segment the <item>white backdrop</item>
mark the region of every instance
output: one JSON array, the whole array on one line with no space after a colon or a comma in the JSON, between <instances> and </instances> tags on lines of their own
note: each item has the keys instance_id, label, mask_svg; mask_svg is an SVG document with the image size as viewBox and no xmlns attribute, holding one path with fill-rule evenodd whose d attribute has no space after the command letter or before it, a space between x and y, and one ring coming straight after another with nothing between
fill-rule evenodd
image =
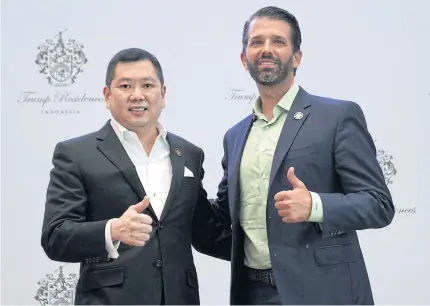
<instances>
[{"instance_id":1,"label":"white backdrop","mask_svg":"<svg viewBox=\"0 0 430 306\"><path fill-rule=\"evenodd\" d=\"M54 145L59 141L99 129L110 116L103 105L102 91L107 63L118 50L130 47L147 49L158 57L164 70L167 89L167 106L161 118L169 130L190 140L205 149L205 186L210 196L214 197L221 176L222 138L226 130L250 112L252 104L249 98L256 94L255 84L242 67L239 58L243 23L255 11L265 5L276 5L291 11L298 18L302 31L304 56L296 81L309 92L320 95L353 100L362 106L371 132L381 153L380 157L396 207L397 213L391 226L381 230L370 230L359 233L377 304L430 304L428 288L430 242L425 216L430 214L426 191L430 169L426 154L428 149L430 86L428 74L430 67L430 43L428 39L430 2L419 0L304 1L300 0L184 1L94 1L47 1L3 0L1 11L1 125L2 173L1 189L1 304L44 304L43 296L50 290L48 283L63 277L65 282L73 282L78 265L62 265L48 259L40 246L40 239L45 197ZM50 39L55 43L61 30L65 44L70 39L83 46L81 56L87 60L73 84L49 84L36 60L40 54L38 47ZM202 304L228 304L230 271L228 263L196 254Z\"/></svg>"}]
</instances>

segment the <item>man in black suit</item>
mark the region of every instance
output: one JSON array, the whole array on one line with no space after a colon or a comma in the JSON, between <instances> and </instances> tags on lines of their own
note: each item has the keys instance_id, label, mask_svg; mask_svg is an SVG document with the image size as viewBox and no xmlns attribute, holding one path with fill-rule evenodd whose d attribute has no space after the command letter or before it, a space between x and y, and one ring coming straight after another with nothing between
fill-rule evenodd
<instances>
[{"instance_id":1,"label":"man in black suit","mask_svg":"<svg viewBox=\"0 0 430 306\"><path fill-rule=\"evenodd\" d=\"M394 215L393 202L376 157L375 147L362 110L357 103L312 95L295 83L294 77L302 58L300 29L296 18L285 10L274 7L265 7L253 14L245 24L243 32L243 47L241 58L243 65L255 81L260 95L251 114L228 130L224 139L223 176L214 208L223 213L227 228L232 227L233 238L231 296L231 304L281 304L285 305L310 304L373 304L373 297L365 263L357 235L358 230L384 227L390 224Z\"/></svg>"},{"instance_id":2,"label":"man in black suit","mask_svg":"<svg viewBox=\"0 0 430 306\"><path fill-rule=\"evenodd\" d=\"M104 94L107 107L113 116L99 131L58 143L55 148L47 195L41 243L45 252L50 259L63 262L80 263L80 277L76 290L75 304L199 304L198 280L192 254L192 245L208 254L225 258L229 256L229 247L217 245L212 237L220 237L215 224L209 222L207 195L202 186L204 153L201 149L180 137L166 131L158 121L161 112L165 105L166 88L161 67L155 56L143 50L134 48L119 51L108 64ZM227 250L225 255L216 250Z\"/></svg>"}]
</instances>

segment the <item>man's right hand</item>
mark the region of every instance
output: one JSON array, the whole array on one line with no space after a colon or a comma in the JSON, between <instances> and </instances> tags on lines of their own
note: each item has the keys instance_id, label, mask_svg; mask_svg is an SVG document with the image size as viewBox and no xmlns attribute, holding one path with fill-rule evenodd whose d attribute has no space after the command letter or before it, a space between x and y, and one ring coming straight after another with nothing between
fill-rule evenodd
<instances>
[{"instance_id":1,"label":"man's right hand","mask_svg":"<svg viewBox=\"0 0 430 306\"><path fill-rule=\"evenodd\" d=\"M120 241L126 244L133 246L144 246L146 242L150 239L150 235L149 235L152 231L152 218L147 215L142 213L149 205L149 197L145 195L145 198L140 202L136 204L129 207L120 218L112 221L111 228L111 237L113 241Z\"/></svg>"}]
</instances>

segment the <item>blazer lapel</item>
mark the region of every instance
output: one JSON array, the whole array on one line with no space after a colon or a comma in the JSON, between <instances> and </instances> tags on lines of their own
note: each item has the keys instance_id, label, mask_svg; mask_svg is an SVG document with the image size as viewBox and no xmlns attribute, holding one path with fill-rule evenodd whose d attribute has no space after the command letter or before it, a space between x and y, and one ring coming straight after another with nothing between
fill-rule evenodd
<instances>
[{"instance_id":1,"label":"blazer lapel","mask_svg":"<svg viewBox=\"0 0 430 306\"><path fill-rule=\"evenodd\" d=\"M178 192L183 178L184 177L185 159L184 155L185 153L182 147L179 143L179 141L176 136L168 132L167 138L170 148L170 155L172 167L172 177L170 189L167 197L166 202L161 214L160 220L164 219L166 214L169 210L175 201Z\"/></svg>"},{"instance_id":2,"label":"blazer lapel","mask_svg":"<svg viewBox=\"0 0 430 306\"><path fill-rule=\"evenodd\" d=\"M117 136L110 125L110 120L101 130L97 138L101 141L98 144L98 148L105 157L116 166L133 189L141 200L142 199L147 195L143 187L136 171L135 167L126 152L122 145ZM148 209L151 213L153 218L157 218L153 208L149 205Z\"/></svg>"},{"instance_id":3,"label":"blazer lapel","mask_svg":"<svg viewBox=\"0 0 430 306\"><path fill-rule=\"evenodd\" d=\"M243 123L241 128L236 139L233 140L235 145L233 150L232 171L229 177L228 182L229 198L233 200L230 202L232 206L232 216L234 220L238 215L238 210L240 206L239 200L240 198L240 187L239 174L241 159L243 153L247 138L253 123L254 115L250 115Z\"/></svg>"},{"instance_id":4,"label":"blazer lapel","mask_svg":"<svg viewBox=\"0 0 430 306\"><path fill-rule=\"evenodd\" d=\"M291 108L288 113L288 115L281 132L274 155L270 177L269 185L269 189L272 184L275 177L283 160L290 148L298 132L305 121L310 112L310 102L307 94L301 87L293 103ZM296 120L294 117L296 113L302 113L303 115L300 119L298 116Z\"/></svg>"}]
</instances>

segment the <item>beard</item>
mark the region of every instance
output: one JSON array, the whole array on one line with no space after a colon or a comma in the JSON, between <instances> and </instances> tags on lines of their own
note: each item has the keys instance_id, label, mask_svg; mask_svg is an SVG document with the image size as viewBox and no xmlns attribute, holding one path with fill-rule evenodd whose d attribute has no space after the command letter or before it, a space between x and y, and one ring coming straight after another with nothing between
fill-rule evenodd
<instances>
[{"instance_id":1,"label":"beard","mask_svg":"<svg viewBox=\"0 0 430 306\"><path fill-rule=\"evenodd\" d=\"M275 58L271 55L264 55L255 60L252 64L246 59L250 75L254 79L256 83L267 86L273 86L279 84L287 79L288 75L293 71L293 54L286 63L282 63L280 60ZM276 65L273 67L268 67L260 69L258 65L261 60L269 60Z\"/></svg>"}]
</instances>

